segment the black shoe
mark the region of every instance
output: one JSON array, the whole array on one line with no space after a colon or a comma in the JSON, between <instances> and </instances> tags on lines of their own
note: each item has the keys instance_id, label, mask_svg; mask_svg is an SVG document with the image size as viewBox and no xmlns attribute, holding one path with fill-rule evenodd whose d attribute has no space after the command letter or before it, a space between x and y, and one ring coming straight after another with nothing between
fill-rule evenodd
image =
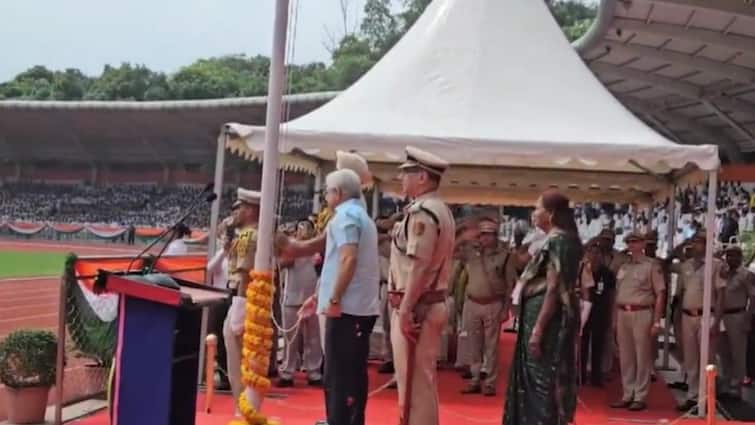
<instances>
[{"instance_id":1,"label":"black shoe","mask_svg":"<svg viewBox=\"0 0 755 425\"><path fill-rule=\"evenodd\" d=\"M632 402L628 408L629 411L641 411L646 410L647 406L645 402Z\"/></svg>"},{"instance_id":2,"label":"black shoe","mask_svg":"<svg viewBox=\"0 0 755 425\"><path fill-rule=\"evenodd\" d=\"M652 383L657 381L657 377L656 374L651 374L650 378Z\"/></svg>"},{"instance_id":3,"label":"black shoe","mask_svg":"<svg viewBox=\"0 0 755 425\"><path fill-rule=\"evenodd\" d=\"M293 379L288 379L280 378L276 383L276 387L281 388L286 388L293 387L294 383Z\"/></svg>"},{"instance_id":4,"label":"black shoe","mask_svg":"<svg viewBox=\"0 0 755 425\"><path fill-rule=\"evenodd\" d=\"M491 397L496 396L496 388L492 386L485 386L482 390L482 394L487 397Z\"/></svg>"},{"instance_id":5,"label":"black shoe","mask_svg":"<svg viewBox=\"0 0 755 425\"><path fill-rule=\"evenodd\" d=\"M379 366L378 371L379 374L392 374L395 372L394 367L394 365L392 361L386 361Z\"/></svg>"},{"instance_id":6,"label":"black shoe","mask_svg":"<svg viewBox=\"0 0 755 425\"><path fill-rule=\"evenodd\" d=\"M216 390L219 391L230 391L231 389L230 384L228 381L222 380L216 385Z\"/></svg>"},{"instance_id":7,"label":"black shoe","mask_svg":"<svg viewBox=\"0 0 755 425\"><path fill-rule=\"evenodd\" d=\"M692 400L690 399L676 407L679 412L687 412L697 407L697 403L698 404L696 400Z\"/></svg>"},{"instance_id":8,"label":"black shoe","mask_svg":"<svg viewBox=\"0 0 755 425\"><path fill-rule=\"evenodd\" d=\"M610 404L609 407L613 409L624 409L629 408L632 404L633 403L630 399L629 401L625 400L621 400Z\"/></svg>"},{"instance_id":9,"label":"black shoe","mask_svg":"<svg viewBox=\"0 0 755 425\"><path fill-rule=\"evenodd\" d=\"M678 381L677 382L669 383L668 386L670 388L683 391L687 391L688 389L688 384L684 382Z\"/></svg>"},{"instance_id":10,"label":"black shoe","mask_svg":"<svg viewBox=\"0 0 755 425\"><path fill-rule=\"evenodd\" d=\"M473 378L471 371L467 370L466 370L461 373L462 380L463 379L467 380Z\"/></svg>"},{"instance_id":11,"label":"black shoe","mask_svg":"<svg viewBox=\"0 0 755 425\"><path fill-rule=\"evenodd\" d=\"M483 391L480 384L471 384L466 387L466 388L462 389L461 393L464 394L479 394Z\"/></svg>"},{"instance_id":12,"label":"black shoe","mask_svg":"<svg viewBox=\"0 0 755 425\"><path fill-rule=\"evenodd\" d=\"M322 379L308 379L308 385L310 386L317 387L321 387L322 385Z\"/></svg>"}]
</instances>

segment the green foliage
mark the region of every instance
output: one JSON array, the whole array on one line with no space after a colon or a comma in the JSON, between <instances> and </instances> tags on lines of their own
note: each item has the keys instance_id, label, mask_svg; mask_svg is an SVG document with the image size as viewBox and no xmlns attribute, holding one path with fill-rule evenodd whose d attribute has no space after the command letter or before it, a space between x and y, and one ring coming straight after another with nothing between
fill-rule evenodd
<instances>
[{"instance_id":1,"label":"green foliage","mask_svg":"<svg viewBox=\"0 0 755 425\"><path fill-rule=\"evenodd\" d=\"M110 322L103 322L97 315L88 301L76 279L76 273L74 266L77 258L76 254L69 254L65 262L65 272L64 276L66 295L66 323L68 332L73 343L81 356L95 361L97 366L106 367L110 366L114 355L117 325L117 319Z\"/></svg>"},{"instance_id":2,"label":"green foliage","mask_svg":"<svg viewBox=\"0 0 755 425\"><path fill-rule=\"evenodd\" d=\"M57 341L55 335L49 331L31 330L18 330L7 336L4 341L0 342L0 382L12 388L35 387L46 387L54 384L56 373Z\"/></svg>"},{"instance_id":3,"label":"green foliage","mask_svg":"<svg viewBox=\"0 0 755 425\"><path fill-rule=\"evenodd\" d=\"M269 58L262 56L249 57L242 54L200 59L171 75L153 71L144 66L124 63L117 67L106 65L100 77L89 78L76 69L52 71L42 66L35 66L17 75L13 80L0 84L0 99L71 100L89 99L94 100L140 100L199 99L265 95L267 91ZM345 89L368 71L412 26L432 0L366 0L363 17L358 33L346 33L338 42L332 54L332 64L314 63L302 65L290 65L288 71L288 92L297 93ZM597 6L576 0L539 0L547 1L557 21L570 41L577 39L588 30L597 12ZM399 5L401 10L393 12L394 3Z\"/></svg>"},{"instance_id":4,"label":"green foliage","mask_svg":"<svg viewBox=\"0 0 755 425\"><path fill-rule=\"evenodd\" d=\"M569 41L573 41L585 34L590 27L597 14L597 4L587 4L573 0L556 0L550 3L550 9L559 25L562 29Z\"/></svg>"}]
</instances>

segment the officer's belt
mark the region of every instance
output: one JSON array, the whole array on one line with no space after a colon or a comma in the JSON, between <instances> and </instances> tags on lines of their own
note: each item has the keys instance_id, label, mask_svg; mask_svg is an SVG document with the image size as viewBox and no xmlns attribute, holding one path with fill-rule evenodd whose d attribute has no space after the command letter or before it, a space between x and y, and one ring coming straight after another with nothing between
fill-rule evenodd
<instances>
[{"instance_id":1,"label":"officer's belt","mask_svg":"<svg viewBox=\"0 0 755 425\"><path fill-rule=\"evenodd\" d=\"M728 315L732 314L736 314L741 313L746 311L746 307L742 306L744 307L741 307L725 309L724 310L723 314Z\"/></svg>"},{"instance_id":2,"label":"officer's belt","mask_svg":"<svg viewBox=\"0 0 755 425\"><path fill-rule=\"evenodd\" d=\"M425 292L421 295L417 302L418 305L430 305L438 303L445 303L447 295L445 290L433 290ZM400 306L404 295L404 291L389 291L389 303L394 309L398 309Z\"/></svg>"},{"instance_id":3,"label":"officer's belt","mask_svg":"<svg viewBox=\"0 0 755 425\"><path fill-rule=\"evenodd\" d=\"M466 297L469 300L477 304L483 305L487 305L502 301L502 297L498 296L482 297L477 297L467 294Z\"/></svg>"},{"instance_id":4,"label":"officer's belt","mask_svg":"<svg viewBox=\"0 0 755 425\"><path fill-rule=\"evenodd\" d=\"M685 315L693 317L699 317L703 315L703 309L682 309L682 311ZM713 313L713 311L710 312Z\"/></svg>"},{"instance_id":5,"label":"officer's belt","mask_svg":"<svg viewBox=\"0 0 755 425\"><path fill-rule=\"evenodd\" d=\"M620 310L628 312L632 312L648 310L652 309L654 307L651 305L644 305L624 304L617 304L617 308Z\"/></svg>"}]
</instances>

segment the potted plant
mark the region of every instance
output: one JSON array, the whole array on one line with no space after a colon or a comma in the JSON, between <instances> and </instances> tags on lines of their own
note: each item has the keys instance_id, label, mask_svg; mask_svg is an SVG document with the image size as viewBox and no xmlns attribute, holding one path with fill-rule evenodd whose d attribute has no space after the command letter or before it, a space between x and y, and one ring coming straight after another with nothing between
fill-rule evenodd
<instances>
[{"instance_id":1,"label":"potted plant","mask_svg":"<svg viewBox=\"0 0 755 425\"><path fill-rule=\"evenodd\" d=\"M19 330L10 334L0 344L0 380L6 387L6 406L9 422L17 424L35 424L44 422L49 391L55 380L56 372L57 341L54 334L48 331L34 330Z\"/></svg>"}]
</instances>

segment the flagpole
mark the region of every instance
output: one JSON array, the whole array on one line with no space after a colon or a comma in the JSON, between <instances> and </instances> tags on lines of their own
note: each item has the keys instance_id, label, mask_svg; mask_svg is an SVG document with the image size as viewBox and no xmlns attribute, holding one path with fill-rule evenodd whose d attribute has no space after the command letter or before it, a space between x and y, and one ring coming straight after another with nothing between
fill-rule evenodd
<instances>
[{"instance_id":1,"label":"flagpole","mask_svg":"<svg viewBox=\"0 0 755 425\"><path fill-rule=\"evenodd\" d=\"M279 159L278 143L281 115L281 108L285 79L285 65L286 41L288 21L289 0L277 0L276 4L273 34L273 42L270 66L266 118L265 145L263 156L262 169L260 219L258 226L258 235L254 269L262 271L272 271L271 263L275 221L275 209L277 194L277 174ZM251 401L257 411L262 403L262 397L251 388L247 387L247 400Z\"/></svg>"}]
</instances>

